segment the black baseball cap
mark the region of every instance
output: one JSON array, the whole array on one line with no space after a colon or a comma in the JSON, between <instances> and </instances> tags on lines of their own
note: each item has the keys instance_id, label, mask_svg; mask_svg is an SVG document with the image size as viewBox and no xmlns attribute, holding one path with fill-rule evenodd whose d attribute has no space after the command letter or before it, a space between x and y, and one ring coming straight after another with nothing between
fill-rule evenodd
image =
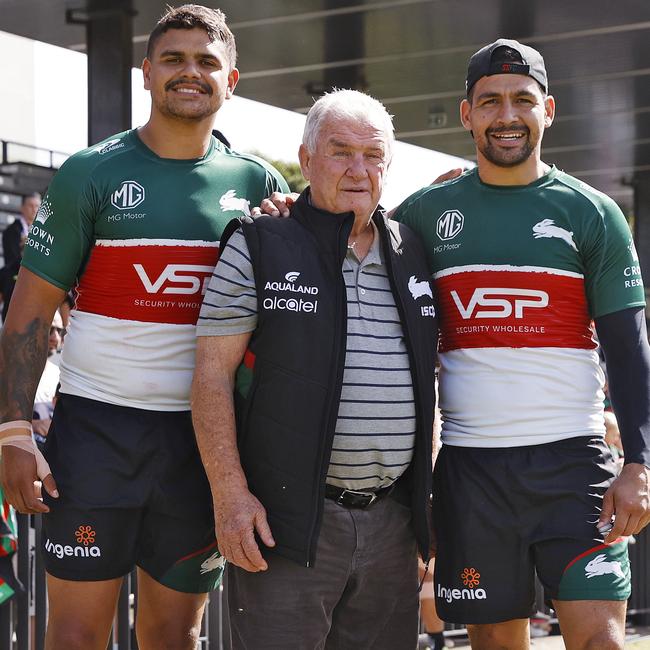
<instances>
[{"instance_id":1,"label":"black baseball cap","mask_svg":"<svg viewBox=\"0 0 650 650\"><path fill-rule=\"evenodd\" d=\"M533 48L522 44L515 40L499 39L493 43L484 47L475 53L469 60L466 81L466 90L468 94L477 81L484 76L499 74L519 74L529 76L534 79L547 91L548 87L547 75L543 58L539 52Z\"/></svg>"}]
</instances>

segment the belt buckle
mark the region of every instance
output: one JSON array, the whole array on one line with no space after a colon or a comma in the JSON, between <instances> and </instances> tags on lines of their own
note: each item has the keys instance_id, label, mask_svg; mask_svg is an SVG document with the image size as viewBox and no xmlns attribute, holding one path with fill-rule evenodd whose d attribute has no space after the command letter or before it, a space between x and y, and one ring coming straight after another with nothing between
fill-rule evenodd
<instances>
[{"instance_id":1,"label":"belt buckle","mask_svg":"<svg viewBox=\"0 0 650 650\"><path fill-rule=\"evenodd\" d=\"M373 504L378 498L376 494L372 492L367 492L355 490L348 489L344 489L336 500L339 505L344 505L345 496L349 494L354 497L370 498L363 506L355 506L353 505L349 507L359 507L366 508Z\"/></svg>"}]
</instances>

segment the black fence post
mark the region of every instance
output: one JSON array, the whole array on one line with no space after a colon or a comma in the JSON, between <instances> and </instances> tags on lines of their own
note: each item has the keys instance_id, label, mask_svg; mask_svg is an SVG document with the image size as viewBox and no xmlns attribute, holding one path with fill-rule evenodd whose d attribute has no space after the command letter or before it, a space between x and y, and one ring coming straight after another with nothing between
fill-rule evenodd
<instances>
[{"instance_id":1,"label":"black fence post","mask_svg":"<svg viewBox=\"0 0 650 650\"><path fill-rule=\"evenodd\" d=\"M130 611L131 575L126 575L123 580L118 600L117 621L117 642L119 650L131 650L131 634Z\"/></svg>"},{"instance_id":2,"label":"black fence post","mask_svg":"<svg viewBox=\"0 0 650 650\"><path fill-rule=\"evenodd\" d=\"M18 578L24 586L25 591L17 596L17 626L16 630L17 640L17 650L31 650L30 637L30 622L29 601L31 589L30 560L31 549L30 546L30 515L17 514L18 532Z\"/></svg>"},{"instance_id":3,"label":"black fence post","mask_svg":"<svg viewBox=\"0 0 650 650\"><path fill-rule=\"evenodd\" d=\"M12 610L15 610L13 599L6 601L0 608L0 648L5 648L10 649L12 646L12 638L13 634L12 623L13 618L12 614Z\"/></svg>"},{"instance_id":4,"label":"black fence post","mask_svg":"<svg viewBox=\"0 0 650 650\"><path fill-rule=\"evenodd\" d=\"M41 552L42 544L42 519L41 515L33 515L35 534L34 565L34 590L33 599L35 611L34 650L44 650L47 612L46 577L43 559Z\"/></svg>"}]
</instances>

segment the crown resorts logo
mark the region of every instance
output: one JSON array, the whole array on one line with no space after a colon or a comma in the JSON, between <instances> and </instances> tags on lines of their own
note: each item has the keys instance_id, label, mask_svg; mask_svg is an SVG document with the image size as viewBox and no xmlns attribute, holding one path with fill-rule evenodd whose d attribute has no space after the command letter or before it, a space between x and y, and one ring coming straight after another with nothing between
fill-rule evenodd
<instances>
[{"instance_id":1,"label":"crown resorts logo","mask_svg":"<svg viewBox=\"0 0 650 650\"><path fill-rule=\"evenodd\" d=\"M101 557L101 548L95 544L96 533L90 525L80 525L74 533L77 544L76 546L64 545L58 543L54 543L48 538L45 544L45 550L60 559L64 557L86 558L93 557Z\"/></svg>"},{"instance_id":2,"label":"crown resorts logo","mask_svg":"<svg viewBox=\"0 0 650 650\"><path fill-rule=\"evenodd\" d=\"M45 224L48 219L52 216L53 212L52 205L50 201L46 197L42 202L38 210L35 220L35 222Z\"/></svg>"},{"instance_id":3,"label":"crown resorts logo","mask_svg":"<svg viewBox=\"0 0 650 650\"><path fill-rule=\"evenodd\" d=\"M461 589L459 588L445 587L439 584L437 586L437 594L439 598L443 599L448 603L458 600L483 600L487 598L487 594L485 589L479 587L481 575L474 567L465 567L461 573L460 578L465 588Z\"/></svg>"}]
</instances>

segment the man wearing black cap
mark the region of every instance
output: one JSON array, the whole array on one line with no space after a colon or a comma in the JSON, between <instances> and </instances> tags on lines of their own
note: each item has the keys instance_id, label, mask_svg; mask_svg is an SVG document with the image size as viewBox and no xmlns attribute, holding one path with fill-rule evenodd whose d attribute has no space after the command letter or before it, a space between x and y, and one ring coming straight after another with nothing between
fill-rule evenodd
<instances>
[{"instance_id":1,"label":"man wearing black cap","mask_svg":"<svg viewBox=\"0 0 650 650\"><path fill-rule=\"evenodd\" d=\"M645 328L643 285L633 240L623 214L610 198L540 160L543 131L553 123L555 108L541 54L515 41L501 39L472 55L467 73L467 97L461 103L459 116L476 143L478 167L451 181L419 191L399 206L394 217L422 234L437 292L440 322L440 406L443 414L442 447L434 475L434 514L438 545L435 584L438 611L444 620L467 624L473 647L483 650L529 648L528 619L533 610L535 570L557 612L568 649L623 648L626 598L631 594L627 536L638 532L650 521L650 355ZM608 363L610 393L621 428L626 463L619 478L604 441L603 381L593 336L593 322Z\"/></svg>"}]
</instances>

